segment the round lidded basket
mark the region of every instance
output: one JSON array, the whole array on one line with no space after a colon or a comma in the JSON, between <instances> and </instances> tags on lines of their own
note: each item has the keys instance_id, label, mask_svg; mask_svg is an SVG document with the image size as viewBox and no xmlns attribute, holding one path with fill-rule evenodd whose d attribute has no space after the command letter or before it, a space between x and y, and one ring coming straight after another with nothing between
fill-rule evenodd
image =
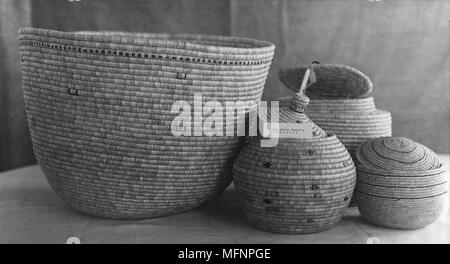
<instances>
[{"instance_id":1,"label":"round lidded basket","mask_svg":"<svg viewBox=\"0 0 450 264\"><path fill-rule=\"evenodd\" d=\"M311 137L299 138L291 138L279 137L277 146L269 147L262 145L262 141L267 139L260 135L249 139L248 143L239 153L234 163L233 173L235 186L239 196L239 200L249 221L258 228L277 233L315 233L329 229L339 221L348 205L352 195L356 181L356 172L352 159L343 145L336 136L325 133L321 128L316 126L303 112L308 102L302 94L298 94L293 99L290 106L280 107L279 120L280 124L300 124L311 128ZM267 115L262 120L270 120L271 116Z\"/></svg>"},{"instance_id":2,"label":"round lidded basket","mask_svg":"<svg viewBox=\"0 0 450 264\"><path fill-rule=\"evenodd\" d=\"M436 154L425 146L403 137L384 137L376 139L369 140L361 145L356 151L358 177L357 186L355 192L355 198L361 215L368 221L376 225L399 229L414 229L421 228L437 220L442 212L448 190L448 173Z\"/></svg>"},{"instance_id":3,"label":"round lidded basket","mask_svg":"<svg viewBox=\"0 0 450 264\"><path fill-rule=\"evenodd\" d=\"M243 38L200 35L178 35L108 32L76 32L72 33L32 28L24 28L19 31L19 44L22 60L23 89L28 119L35 155L50 184L56 192L72 208L93 215L110 218L140 218L160 216L179 212L194 208L220 195L231 181L232 162L245 138L236 136L194 136L194 127L199 121L187 122L186 131L192 131L192 136L178 136L172 132L173 121L183 111L195 111L192 103L196 95L202 97L202 102L214 101L223 105L229 101L252 101L256 107L259 103L274 51L274 45L267 42ZM181 102L183 109L174 106L174 102Z\"/></svg>"}]
</instances>

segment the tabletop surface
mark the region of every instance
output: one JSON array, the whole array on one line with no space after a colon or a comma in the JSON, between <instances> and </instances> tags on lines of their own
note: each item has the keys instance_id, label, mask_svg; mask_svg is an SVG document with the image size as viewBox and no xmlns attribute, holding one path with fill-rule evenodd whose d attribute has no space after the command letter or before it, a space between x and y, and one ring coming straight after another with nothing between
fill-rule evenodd
<instances>
[{"instance_id":1,"label":"tabletop surface","mask_svg":"<svg viewBox=\"0 0 450 264\"><path fill-rule=\"evenodd\" d=\"M211 203L184 213L164 217L142 220L108 220L85 215L72 210L51 190L39 166L35 165L0 173L0 243L66 243L70 237L77 237L83 243L369 243L450 243L450 213L448 207L448 198L444 210L438 221L424 228L417 230L396 230L379 227L368 224L360 216L357 208L348 208L343 218L330 230L315 234L301 235L290 235L274 234L256 229L248 223L238 203L233 185L229 187L220 198ZM448 169L449 155L440 155Z\"/></svg>"}]
</instances>

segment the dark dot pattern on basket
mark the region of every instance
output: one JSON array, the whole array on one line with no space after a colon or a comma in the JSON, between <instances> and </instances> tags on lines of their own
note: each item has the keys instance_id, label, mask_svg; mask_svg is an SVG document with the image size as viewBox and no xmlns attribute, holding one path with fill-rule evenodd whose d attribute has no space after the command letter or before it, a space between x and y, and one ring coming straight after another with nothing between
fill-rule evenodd
<instances>
[{"instance_id":1,"label":"dark dot pattern on basket","mask_svg":"<svg viewBox=\"0 0 450 264\"><path fill-rule=\"evenodd\" d=\"M78 93L78 89L73 88L69 88L68 90L68 94L76 96L80 95Z\"/></svg>"},{"instance_id":2,"label":"dark dot pattern on basket","mask_svg":"<svg viewBox=\"0 0 450 264\"><path fill-rule=\"evenodd\" d=\"M263 202L266 204L272 204L272 200L268 199L264 199Z\"/></svg>"},{"instance_id":3,"label":"dark dot pattern on basket","mask_svg":"<svg viewBox=\"0 0 450 264\"><path fill-rule=\"evenodd\" d=\"M346 201L349 199L346 195L343 200Z\"/></svg>"},{"instance_id":4,"label":"dark dot pattern on basket","mask_svg":"<svg viewBox=\"0 0 450 264\"><path fill-rule=\"evenodd\" d=\"M248 66L270 64L273 60L272 58L268 59L256 60L249 61L225 60L217 60L205 59L196 57L174 56L157 54L153 54L142 52L133 52L116 50L106 49L100 49L80 47L67 45L55 44L41 41L31 40L21 40L21 44L46 48L49 48L62 51L71 51L75 52L102 55L112 55L125 57L142 58L146 58L159 59L180 61L191 62L204 63L224 65L239 65Z\"/></svg>"},{"instance_id":5,"label":"dark dot pattern on basket","mask_svg":"<svg viewBox=\"0 0 450 264\"><path fill-rule=\"evenodd\" d=\"M314 221L314 219L312 218L308 218L306 222L309 223L313 223Z\"/></svg>"},{"instance_id":6,"label":"dark dot pattern on basket","mask_svg":"<svg viewBox=\"0 0 450 264\"><path fill-rule=\"evenodd\" d=\"M317 190L321 188L317 185L315 184L314 184L310 186L311 191L312 190Z\"/></svg>"},{"instance_id":7,"label":"dark dot pattern on basket","mask_svg":"<svg viewBox=\"0 0 450 264\"><path fill-rule=\"evenodd\" d=\"M176 80L177 79L186 79L187 78L187 74L185 73L177 72Z\"/></svg>"},{"instance_id":8,"label":"dark dot pattern on basket","mask_svg":"<svg viewBox=\"0 0 450 264\"><path fill-rule=\"evenodd\" d=\"M272 166L273 165L269 162L265 162L264 165L265 168L271 168Z\"/></svg>"},{"instance_id":9,"label":"dark dot pattern on basket","mask_svg":"<svg viewBox=\"0 0 450 264\"><path fill-rule=\"evenodd\" d=\"M309 156L313 156L314 154L314 150L309 150L307 151Z\"/></svg>"}]
</instances>

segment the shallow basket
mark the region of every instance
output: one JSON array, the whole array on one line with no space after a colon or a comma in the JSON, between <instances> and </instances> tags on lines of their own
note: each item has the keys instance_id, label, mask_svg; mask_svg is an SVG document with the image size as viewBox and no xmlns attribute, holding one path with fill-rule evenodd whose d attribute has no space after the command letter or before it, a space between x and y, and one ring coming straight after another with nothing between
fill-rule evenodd
<instances>
[{"instance_id":1,"label":"shallow basket","mask_svg":"<svg viewBox=\"0 0 450 264\"><path fill-rule=\"evenodd\" d=\"M443 209L448 190L448 175L446 170L435 153L423 145L404 138L397 138L385 137L368 141L359 147L356 154L357 158L356 162L358 175L357 186L355 192L355 197L360 213L367 221L380 226L399 229L415 229L423 227L435 221L440 215Z\"/></svg>"},{"instance_id":2,"label":"shallow basket","mask_svg":"<svg viewBox=\"0 0 450 264\"><path fill-rule=\"evenodd\" d=\"M310 99L340 99L359 98L367 96L373 90L373 85L370 79L362 72L350 66L341 64L318 64L314 66L314 70L316 77L316 81L304 92ZM288 68L282 68L279 72L279 80L288 87L288 88L297 92L300 86L300 83L305 72L309 65L305 65L300 67Z\"/></svg>"},{"instance_id":3,"label":"shallow basket","mask_svg":"<svg viewBox=\"0 0 450 264\"><path fill-rule=\"evenodd\" d=\"M243 137L215 136L177 137L172 134L171 125L174 118L180 114L179 109L172 111L173 102L186 101L191 107L195 94L203 96L203 102L216 101L223 104L227 101L246 100L259 103L274 51L274 44L251 39L200 35L174 35L112 32L79 32L69 33L33 28L24 28L19 31L19 43L22 60L23 87L28 119L35 155L51 186L72 208L93 215L111 218L136 218L153 217L180 212L196 207L218 196L231 182L232 161L242 143Z\"/></svg>"},{"instance_id":4,"label":"shallow basket","mask_svg":"<svg viewBox=\"0 0 450 264\"><path fill-rule=\"evenodd\" d=\"M320 138L310 138L298 139L280 138L277 146L268 148L260 146L261 138L257 137L251 138L247 146L242 149L235 160L233 172L235 186L245 213L250 222L261 229L278 233L314 233L329 229L339 221L348 205L353 192L356 181L356 174L353 162L347 151L340 141L333 135Z\"/></svg>"}]
</instances>

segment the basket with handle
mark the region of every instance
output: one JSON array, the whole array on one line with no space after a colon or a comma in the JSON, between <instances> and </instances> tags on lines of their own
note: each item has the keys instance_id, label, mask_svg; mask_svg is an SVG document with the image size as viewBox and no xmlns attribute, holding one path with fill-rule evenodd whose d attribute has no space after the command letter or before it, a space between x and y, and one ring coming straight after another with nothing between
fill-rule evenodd
<instances>
[{"instance_id":1,"label":"basket with handle","mask_svg":"<svg viewBox=\"0 0 450 264\"><path fill-rule=\"evenodd\" d=\"M254 225L261 229L277 233L315 233L329 229L339 221L350 201L356 182L356 173L353 161L345 147L335 135L327 134L303 113L309 101L301 88L299 93L293 97L290 104L279 109L279 124L293 123L309 126L312 132L310 137L295 138L284 138L280 137L277 145L273 147L263 147L260 141L265 140L263 136L251 137L248 143L239 153L234 163L233 173L235 186L239 196L239 200L249 221ZM262 120L270 121L271 115L262 112Z\"/></svg>"},{"instance_id":2,"label":"basket with handle","mask_svg":"<svg viewBox=\"0 0 450 264\"><path fill-rule=\"evenodd\" d=\"M243 38L184 34L178 35L112 32L63 32L33 28L24 28L19 31L19 44L22 60L23 92L35 155L50 184L56 192L72 208L93 215L110 218L140 218L160 216L184 211L200 205L221 194L231 181L232 162L245 137L235 136L177 136L172 133L171 127L173 119L180 113L172 109L175 102L186 101L191 108L194 94L201 94L203 102L212 101L222 103L230 101L247 100L259 103L274 51L274 45L267 42ZM194 119L191 126L199 124Z\"/></svg>"}]
</instances>

